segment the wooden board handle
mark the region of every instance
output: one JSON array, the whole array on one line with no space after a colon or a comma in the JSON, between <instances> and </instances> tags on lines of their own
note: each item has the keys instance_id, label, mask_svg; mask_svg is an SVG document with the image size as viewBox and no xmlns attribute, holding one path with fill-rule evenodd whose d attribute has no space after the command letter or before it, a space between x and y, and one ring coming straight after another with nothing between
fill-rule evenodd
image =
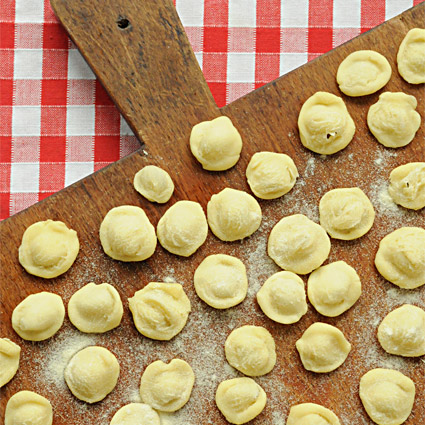
<instances>
[{"instance_id":1,"label":"wooden board handle","mask_svg":"<svg viewBox=\"0 0 425 425\"><path fill-rule=\"evenodd\" d=\"M179 139L187 137L188 132L193 125L202 120L209 119L220 114L196 59L172 1L166 0L51 0L52 8L76 45L129 124L137 137L151 148L159 143L159 153L167 153L167 146L173 143L172 135Z\"/></svg>"}]
</instances>

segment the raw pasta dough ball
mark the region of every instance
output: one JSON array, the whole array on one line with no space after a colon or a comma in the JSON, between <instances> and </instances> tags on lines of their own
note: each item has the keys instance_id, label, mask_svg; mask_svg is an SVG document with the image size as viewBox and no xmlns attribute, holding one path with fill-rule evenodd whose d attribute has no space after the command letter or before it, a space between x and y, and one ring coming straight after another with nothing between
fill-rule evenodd
<instances>
[{"instance_id":1,"label":"raw pasta dough ball","mask_svg":"<svg viewBox=\"0 0 425 425\"><path fill-rule=\"evenodd\" d=\"M248 283L245 265L238 258L222 254L217 254L206 257L197 268L194 275L194 285L197 295L205 302L212 307L219 309L224 309L232 307L238 304L244 300L247 293Z\"/></svg>"},{"instance_id":2,"label":"raw pasta dough ball","mask_svg":"<svg viewBox=\"0 0 425 425\"><path fill-rule=\"evenodd\" d=\"M359 394L364 407L370 418L378 425L400 425L407 419L411 412L413 406L415 395L415 386L412 380L396 370L378 368L368 371L360 380Z\"/></svg>"},{"instance_id":3,"label":"raw pasta dough ball","mask_svg":"<svg viewBox=\"0 0 425 425\"><path fill-rule=\"evenodd\" d=\"M379 272L385 279L402 288L409 289L413 289L425 284L425 230L418 227L402 227L385 236L381 241L375 259L375 265Z\"/></svg>"},{"instance_id":4,"label":"raw pasta dough ball","mask_svg":"<svg viewBox=\"0 0 425 425\"><path fill-rule=\"evenodd\" d=\"M207 211L208 223L212 231L217 237L223 241L233 241L243 239L254 233L260 227L262 216L261 208L255 198L243 191L230 188L226 188L217 194L213 195L207 205Z\"/></svg>"},{"instance_id":5,"label":"raw pasta dough ball","mask_svg":"<svg viewBox=\"0 0 425 425\"><path fill-rule=\"evenodd\" d=\"M19 365L21 348L16 344L7 338L0 338L0 388L9 382L15 375L18 369Z\"/></svg>"},{"instance_id":6,"label":"raw pasta dough ball","mask_svg":"<svg viewBox=\"0 0 425 425\"><path fill-rule=\"evenodd\" d=\"M330 410L320 405L313 403L302 403L291 407L287 420L286 425L340 425L340 422L337 416Z\"/></svg>"},{"instance_id":7,"label":"raw pasta dough ball","mask_svg":"<svg viewBox=\"0 0 425 425\"><path fill-rule=\"evenodd\" d=\"M143 401L159 411L166 412L174 412L180 409L186 404L190 397L194 383L195 376L191 367L187 362L179 359L174 359L168 364L158 360L152 363L146 368L141 378L140 389L140 394Z\"/></svg>"},{"instance_id":8,"label":"raw pasta dough ball","mask_svg":"<svg viewBox=\"0 0 425 425\"><path fill-rule=\"evenodd\" d=\"M243 326L232 331L225 341L225 352L226 358L231 366L248 376L260 376L269 373L273 368L276 362L275 342L272 336L267 329L259 326Z\"/></svg>"},{"instance_id":9,"label":"raw pasta dough ball","mask_svg":"<svg viewBox=\"0 0 425 425\"><path fill-rule=\"evenodd\" d=\"M340 315L354 305L361 294L361 282L356 270L343 261L337 261L321 267L312 272L308 280L308 297L311 303L318 312L324 316L333 317Z\"/></svg>"},{"instance_id":10,"label":"raw pasta dough ball","mask_svg":"<svg viewBox=\"0 0 425 425\"><path fill-rule=\"evenodd\" d=\"M143 335L152 339L161 340L169 340L179 333L185 325L191 308L190 302L181 285L177 283L165 283L151 282L142 289L136 292L133 297L129 299L129 307L133 315L133 320L138 331Z\"/></svg>"},{"instance_id":11,"label":"raw pasta dough ball","mask_svg":"<svg viewBox=\"0 0 425 425\"><path fill-rule=\"evenodd\" d=\"M425 311L417 306L406 304L389 313L383 320L378 328L378 340L385 351L392 354L408 357L416 357L425 355Z\"/></svg>"},{"instance_id":12,"label":"raw pasta dough ball","mask_svg":"<svg viewBox=\"0 0 425 425\"><path fill-rule=\"evenodd\" d=\"M169 174L161 168L153 165L147 165L136 173L133 183L135 190L151 202L166 203L172 196L174 189L174 184Z\"/></svg>"},{"instance_id":13,"label":"raw pasta dough ball","mask_svg":"<svg viewBox=\"0 0 425 425\"><path fill-rule=\"evenodd\" d=\"M20 391L16 393L8 400L5 411L5 425L52 425L53 417L52 407L49 401L44 397L32 391Z\"/></svg>"},{"instance_id":14,"label":"raw pasta dough ball","mask_svg":"<svg viewBox=\"0 0 425 425\"><path fill-rule=\"evenodd\" d=\"M283 271L274 274L269 278L265 282L257 294L257 300L260 307L266 316L279 323L286 324L291 324L297 322L307 311L306 297L304 283L301 278L292 272Z\"/></svg>"},{"instance_id":15,"label":"raw pasta dough ball","mask_svg":"<svg viewBox=\"0 0 425 425\"><path fill-rule=\"evenodd\" d=\"M268 255L282 268L300 274L307 274L321 265L328 257L330 250L330 241L324 229L319 225L315 223L302 214L296 214L282 218L273 228L268 239Z\"/></svg>"},{"instance_id":16,"label":"raw pasta dough ball","mask_svg":"<svg viewBox=\"0 0 425 425\"><path fill-rule=\"evenodd\" d=\"M425 83L425 29L421 28L414 28L408 32L400 45L397 57L397 64L400 75L408 82L412 84L418 84Z\"/></svg>"},{"instance_id":17,"label":"raw pasta dough ball","mask_svg":"<svg viewBox=\"0 0 425 425\"><path fill-rule=\"evenodd\" d=\"M29 274L45 278L54 278L66 272L73 264L79 252L79 243L76 231L69 229L62 221L56 221L48 220L35 223L28 227L23 234L22 242L19 248L19 262Z\"/></svg>"},{"instance_id":18,"label":"raw pasta dough ball","mask_svg":"<svg viewBox=\"0 0 425 425\"><path fill-rule=\"evenodd\" d=\"M103 249L107 255L116 260L128 262L141 261L151 257L155 250L157 241L154 228L142 208L128 205L124 205L118 207L112 208L106 215L101 224L99 232L101 242Z\"/></svg>"},{"instance_id":19,"label":"raw pasta dough ball","mask_svg":"<svg viewBox=\"0 0 425 425\"><path fill-rule=\"evenodd\" d=\"M74 293L69 302L68 307L68 312L69 318L73 325L82 332L91 333L101 333L106 332L116 327L120 324L123 313L123 306L119 295L116 289L111 285L107 283L103 283L99 285L91 282Z\"/></svg>"},{"instance_id":20,"label":"raw pasta dough ball","mask_svg":"<svg viewBox=\"0 0 425 425\"><path fill-rule=\"evenodd\" d=\"M104 399L115 387L120 371L120 367L116 358L110 351L103 347L95 346L90 346L76 353L71 359L66 367L64 372L65 380L70 390L75 397L88 403L94 403Z\"/></svg>"},{"instance_id":21,"label":"raw pasta dough ball","mask_svg":"<svg viewBox=\"0 0 425 425\"><path fill-rule=\"evenodd\" d=\"M251 189L256 196L263 199L275 199L282 196L291 190L295 184L298 173L297 169L292 159L286 154L271 152L257 152L252 156L250 161L246 170L246 175L248 183Z\"/></svg>"},{"instance_id":22,"label":"raw pasta dough ball","mask_svg":"<svg viewBox=\"0 0 425 425\"><path fill-rule=\"evenodd\" d=\"M174 254L186 257L191 255L205 242L208 231L208 224L203 209L199 203L191 201L178 201L166 211L158 222L157 231L158 239L162 247Z\"/></svg>"},{"instance_id":23,"label":"raw pasta dough ball","mask_svg":"<svg viewBox=\"0 0 425 425\"><path fill-rule=\"evenodd\" d=\"M403 165L396 168L390 173L390 184L388 190L394 202L406 208L417 210L425 207L425 162L416 162Z\"/></svg>"},{"instance_id":24,"label":"raw pasta dough ball","mask_svg":"<svg viewBox=\"0 0 425 425\"><path fill-rule=\"evenodd\" d=\"M320 222L330 236L336 239L347 240L352 240L360 237L367 233L373 225L375 214L373 206L368 198L360 188L340 188L328 191L321 199L319 204Z\"/></svg>"},{"instance_id":25,"label":"raw pasta dough ball","mask_svg":"<svg viewBox=\"0 0 425 425\"><path fill-rule=\"evenodd\" d=\"M51 337L59 330L63 323L65 315L65 310L63 302L59 295L48 292L42 292L34 294L28 296L19 304L15 308L12 314L12 326L16 333L23 339L33 341L40 341L45 340Z\"/></svg>"},{"instance_id":26,"label":"raw pasta dough ball","mask_svg":"<svg viewBox=\"0 0 425 425\"><path fill-rule=\"evenodd\" d=\"M160 418L157 412L150 407L149 405L141 403L131 403L122 407L116 412L111 421L109 425L160 425Z\"/></svg>"},{"instance_id":27,"label":"raw pasta dough ball","mask_svg":"<svg viewBox=\"0 0 425 425\"><path fill-rule=\"evenodd\" d=\"M362 96L374 93L386 85L390 78L392 73L390 64L386 58L378 52L370 50L361 50L352 53L345 58L339 66L336 77L340 90L346 95L355 97Z\"/></svg>"},{"instance_id":28,"label":"raw pasta dough ball","mask_svg":"<svg viewBox=\"0 0 425 425\"><path fill-rule=\"evenodd\" d=\"M401 92L396 93L387 92L380 94L378 102L372 105L369 109L367 117L368 127L377 140L386 147L396 148L405 146L411 142L420 126L421 120L419 113L415 110L417 106L417 101L415 97Z\"/></svg>"},{"instance_id":29,"label":"raw pasta dough ball","mask_svg":"<svg viewBox=\"0 0 425 425\"><path fill-rule=\"evenodd\" d=\"M220 383L216 392L216 403L218 408L225 417L228 422L232 424L245 424L260 414L266 405L267 397L263 389L251 378L242 377L226 380Z\"/></svg>"},{"instance_id":30,"label":"raw pasta dough ball","mask_svg":"<svg viewBox=\"0 0 425 425\"><path fill-rule=\"evenodd\" d=\"M205 170L218 171L226 170L234 166L238 162L242 146L242 140L238 131L233 125L231 121L228 117L222 116L209 121L205 121L198 124L193 127L190 137L190 148L192 153L195 157L202 165Z\"/></svg>"},{"instance_id":31,"label":"raw pasta dough ball","mask_svg":"<svg viewBox=\"0 0 425 425\"><path fill-rule=\"evenodd\" d=\"M348 112L343 100L339 97L327 92L317 92L305 101L300 111L298 123L301 141L304 146L314 152L327 155L335 153L341 150L347 146L353 138L355 131L355 127L354 122Z\"/></svg>"},{"instance_id":32,"label":"raw pasta dough ball","mask_svg":"<svg viewBox=\"0 0 425 425\"><path fill-rule=\"evenodd\" d=\"M325 373L330 372L338 368L346 359L351 349L351 345L346 339L343 333L335 327L322 322L316 322L311 325L304 333L300 339L296 343L296 347L299 353L302 362L305 369L319 373Z\"/></svg>"}]
</instances>

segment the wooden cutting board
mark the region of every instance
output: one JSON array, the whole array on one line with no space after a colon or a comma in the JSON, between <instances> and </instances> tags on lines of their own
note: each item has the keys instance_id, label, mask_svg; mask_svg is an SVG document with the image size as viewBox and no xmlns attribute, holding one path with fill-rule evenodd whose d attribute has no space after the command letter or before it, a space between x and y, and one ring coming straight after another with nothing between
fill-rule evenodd
<instances>
[{"instance_id":1,"label":"wooden cutting board","mask_svg":"<svg viewBox=\"0 0 425 425\"><path fill-rule=\"evenodd\" d=\"M247 324L264 325L276 339L277 363L271 374L255 379L266 391L268 398L266 409L251 423L273 425L284 424L291 405L303 402L319 403L333 410L345 425L371 424L358 397L359 378L367 371L378 366L398 369L413 379L417 393L412 414L405 424L425 424L425 360L403 358L386 354L376 340L376 328L385 314L403 303L412 303L425 308L425 289L401 290L380 277L372 263L382 236L402 226L425 226L424 211L408 211L386 202L382 197L390 170L408 161L425 161L424 122L410 145L396 150L386 149L375 141L366 126L366 112L383 91L401 91L417 96L419 113L425 117L424 85L410 85L400 78L395 64L398 47L409 28L425 26L425 2L221 109L216 106L177 15L171 0L105 0L100 4L95 0L52 0L52 7L144 146L140 150L1 223L0 280L1 284L0 333L22 346L21 366L16 377L0 391L0 418L10 395L22 389L33 390L47 397L54 407L54 425L107 424L118 408L137 399L140 374L151 361L178 357L190 362L196 374L196 383L189 403L177 413L163 418L163 424L222 424L227 423L214 404L214 394L219 381L240 375L225 362L223 343L232 329ZM301 212L318 222L318 201L331 188L356 186L364 190L374 205L377 214L374 226L368 234L357 240L348 242L333 240L329 262L343 260L357 269L363 283L363 294L353 308L337 318L322 317L309 304L309 311L298 323L288 326L277 324L263 315L255 300L255 294L267 278L279 269L266 255L267 238L272 227L283 216ZM211 195L228 186L249 191L244 174L251 154L263 150L285 152L294 159L300 174L295 188L280 200L260 201L263 213L262 227L251 237L241 242L223 243L209 233L206 243L189 259L174 256L158 246L154 255L147 261L131 264L114 261L103 253L98 236L99 225L110 208L125 204L142 206L155 226L163 213L177 200L188 199L200 202L204 209ZM63 297L65 304L76 290L90 281L111 283L119 290L125 309L122 325L104 335L86 335L77 331L66 318L63 327L52 339L37 343L24 342L12 330L10 320L13 309L27 295L44 290L55 292ZM166 280L181 282L192 303L192 311L185 329L170 342L151 341L137 333L130 316L127 299L149 282ZM50 219L63 221L78 232L81 248L76 262L66 274L50 281L28 275L18 263L18 249L24 230L33 222ZM335 155L324 157L304 149L299 140L297 119L302 103L319 89L342 96L356 124L356 135L348 147ZM70 355L82 347L95 344L105 346L117 356L122 368L117 388L103 401L91 406L75 399L63 383L63 369ZM227 253L238 257L248 266L249 294L240 306L224 311L214 310L198 299L193 288L193 272L202 259L213 253ZM218 173L204 171L190 153L188 141L192 125L222 114L229 116L242 135L244 143L240 161L232 170ZM314 374L303 369L294 344L310 324L317 321L330 323L341 329L353 346L345 364L330 374ZM339 92L335 79L338 64L350 53L360 49L373 49L387 56L394 74L385 88L370 96L350 99ZM147 164L156 164L169 171L177 188L167 205L150 204L131 187L134 173Z\"/></svg>"}]
</instances>

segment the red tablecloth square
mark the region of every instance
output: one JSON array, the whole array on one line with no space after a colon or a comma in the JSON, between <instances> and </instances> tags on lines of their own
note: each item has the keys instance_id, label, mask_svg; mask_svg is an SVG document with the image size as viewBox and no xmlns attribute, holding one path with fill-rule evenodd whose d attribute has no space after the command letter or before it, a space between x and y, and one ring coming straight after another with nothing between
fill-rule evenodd
<instances>
[{"instance_id":1,"label":"red tablecloth square","mask_svg":"<svg viewBox=\"0 0 425 425\"><path fill-rule=\"evenodd\" d=\"M69 184L136 150L140 145L54 15L48 0L1 0L0 19L0 219L4 219ZM420 2L420 0L276 0L175 0L175 4L194 51L218 106L222 106L310 60Z\"/></svg>"}]
</instances>

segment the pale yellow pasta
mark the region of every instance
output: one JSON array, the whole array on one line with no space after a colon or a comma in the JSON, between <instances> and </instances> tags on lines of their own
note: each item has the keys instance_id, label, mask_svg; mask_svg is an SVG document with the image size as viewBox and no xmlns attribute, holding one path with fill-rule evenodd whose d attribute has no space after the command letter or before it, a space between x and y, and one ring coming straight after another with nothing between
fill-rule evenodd
<instances>
[{"instance_id":1,"label":"pale yellow pasta","mask_svg":"<svg viewBox=\"0 0 425 425\"><path fill-rule=\"evenodd\" d=\"M248 183L253 193L258 197L264 199L275 199L281 197L292 189L299 174L293 160L286 154L271 152L257 152L252 156L250 161L246 170L246 175Z\"/></svg>"},{"instance_id":2,"label":"pale yellow pasta","mask_svg":"<svg viewBox=\"0 0 425 425\"><path fill-rule=\"evenodd\" d=\"M116 327L120 324L123 313L123 306L119 295L116 289L108 283L104 283L97 285L92 282L81 288L73 294L68 304L68 312L69 318L73 325L82 332L91 333L104 333Z\"/></svg>"},{"instance_id":3,"label":"pale yellow pasta","mask_svg":"<svg viewBox=\"0 0 425 425\"><path fill-rule=\"evenodd\" d=\"M392 283L402 288L409 289L413 289L425 284L425 229L417 227L402 227L385 236L380 242L378 250L375 257L375 264L380 274L386 279Z\"/></svg>"},{"instance_id":4,"label":"pale yellow pasta","mask_svg":"<svg viewBox=\"0 0 425 425\"><path fill-rule=\"evenodd\" d=\"M364 407L370 418L378 425L401 425L409 416L412 410L415 396L415 386L412 380L398 371L390 369L377 368L369 371L361 377L360 382L359 394Z\"/></svg>"},{"instance_id":5,"label":"pale yellow pasta","mask_svg":"<svg viewBox=\"0 0 425 425\"><path fill-rule=\"evenodd\" d=\"M151 202L164 203L168 202L172 195L174 190L174 184L169 174L162 168L153 165L149 165L144 167L135 174L133 182L135 190Z\"/></svg>"},{"instance_id":6,"label":"pale yellow pasta","mask_svg":"<svg viewBox=\"0 0 425 425\"><path fill-rule=\"evenodd\" d=\"M390 183L388 191L394 202L408 209L418 210L425 207L425 162L412 162L400 166L394 169L390 174Z\"/></svg>"},{"instance_id":7,"label":"pale yellow pasta","mask_svg":"<svg viewBox=\"0 0 425 425\"><path fill-rule=\"evenodd\" d=\"M21 350L20 346L16 344L7 338L0 338L0 388L9 382L15 375L19 367L20 356Z\"/></svg>"},{"instance_id":8,"label":"pale yellow pasta","mask_svg":"<svg viewBox=\"0 0 425 425\"><path fill-rule=\"evenodd\" d=\"M64 371L65 380L70 390L75 397L90 404L103 400L116 386L120 370L119 364L115 356L110 351L103 347L97 346L89 346L77 352L70 360Z\"/></svg>"},{"instance_id":9,"label":"pale yellow pasta","mask_svg":"<svg viewBox=\"0 0 425 425\"><path fill-rule=\"evenodd\" d=\"M234 166L239 159L242 146L242 140L238 131L234 126L229 118L225 116L221 116L210 121L205 121L195 125L192 129L190 137L190 148L192 153L195 157L202 165L205 170L218 171L226 170Z\"/></svg>"},{"instance_id":10,"label":"pale yellow pasta","mask_svg":"<svg viewBox=\"0 0 425 425\"><path fill-rule=\"evenodd\" d=\"M308 308L306 301L305 285L301 278L292 272L284 271L273 274L267 279L257 294L257 300L260 307L266 316L279 323L286 324L291 324L297 322L306 313Z\"/></svg>"},{"instance_id":11,"label":"pale yellow pasta","mask_svg":"<svg viewBox=\"0 0 425 425\"><path fill-rule=\"evenodd\" d=\"M5 411L4 421L4 425L52 425L53 421L53 410L50 402L44 397L34 392L24 390L16 393L8 400Z\"/></svg>"},{"instance_id":12,"label":"pale yellow pasta","mask_svg":"<svg viewBox=\"0 0 425 425\"><path fill-rule=\"evenodd\" d=\"M340 89L344 94L351 96L362 96L374 93L386 85L391 77L392 72L391 67L387 59L378 52L370 50L359 50L348 55L339 65L336 78Z\"/></svg>"},{"instance_id":13,"label":"pale yellow pasta","mask_svg":"<svg viewBox=\"0 0 425 425\"><path fill-rule=\"evenodd\" d=\"M397 64L400 75L408 82L412 84L418 84L425 83L425 28L413 28L408 32L400 45L397 56Z\"/></svg>"},{"instance_id":14,"label":"pale yellow pasta","mask_svg":"<svg viewBox=\"0 0 425 425\"><path fill-rule=\"evenodd\" d=\"M325 373L333 371L343 364L347 357L351 349L351 345L346 339L343 333L337 328L325 323L315 322L305 331L300 339L296 341L296 347L299 353L302 362L305 369L318 373Z\"/></svg>"},{"instance_id":15,"label":"pale yellow pasta","mask_svg":"<svg viewBox=\"0 0 425 425\"><path fill-rule=\"evenodd\" d=\"M323 228L302 214L295 214L281 219L273 228L269 236L268 243L268 255L283 269L299 274L307 274L321 265L327 258L329 254L331 245L329 238Z\"/></svg>"},{"instance_id":16,"label":"pale yellow pasta","mask_svg":"<svg viewBox=\"0 0 425 425\"><path fill-rule=\"evenodd\" d=\"M286 425L340 425L340 422L337 416L330 410L320 405L313 403L302 403L291 407L287 420Z\"/></svg>"},{"instance_id":17,"label":"pale yellow pasta","mask_svg":"<svg viewBox=\"0 0 425 425\"><path fill-rule=\"evenodd\" d=\"M182 359L172 359L168 364L158 360L148 365L141 378L140 389L140 394L143 401L152 407L163 412L175 412L184 406L189 400L195 380L195 375L190 365Z\"/></svg>"},{"instance_id":18,"label":"pale yellow pasta","mask_svg":"<svg viewBox=\"0 0 425 425\"><path fill-rule=\"evenodd\" d=\"M125 205L113 208L107 213L102 222L99 231L100 239L104 252L113 259L127 262L142 261L152 256L155 250L157 241L154 228L143 209L136 206Z\"/></svg>"},{"instance_id":19,"label":"pale yellow pasta","mask_svg":"<svg viewBox=\"0 0 425 425\"><path fill-rule=\"evenodd\" d=\"M259 376L267 374L272 370L276 362L275 342L272 336L268 330L260 326L246 325L233 330L226 339L225 346L225 352L226 358L231 366L248 376Z\"/></svg>"},{"instance_id":20,"label":"pale yellow pasta","mask_svg":"<svg viewBox=\"0 0 425 425\"><path fill-rule=\"evenodd\" d=\"M312 272L308 280L308 297L311 303L318 312L324 316L333 317L338 316L353 306L359 298L361 294L361 281L355 269L343 261L338 261L320 267Z\"/></svg>"},{"instance_id":21,"label":"pale yellow pasta","mask_svg":"<svg viewBox=\"0 0 425 425\"><path fill-rule=\"evenodd\" d=\"M207 211L208 223L215 236L224 241L233 241L243 239L251 235L259 228L262 218L262 214L260 206L254 197L243 191L230 188L226 188L217 194L213 194L207 205Z\"/></svg>"},{"instance_id":22,"label":"pale yellow pasta","mask_svg":"<svg viewBox=\"0 0 425 425\"><path fill-rule=\"evenodd\" d=\"M332 238L344 240L351 240L359 238L368 232L371 228L373 224L375 216L375 212L372 204L368 198L362 190L358 188L339 188L331 190L324 194L319 203L320 223Z\"/></svg>"},{"instance_id":23,"label":"pale yellow pasta","mask_svg":"<svg viewBox=\"0 0 425 425\"><path fill-rule=\"evenodd\" d=\"M221 254L214 254L206 257L199 265L195 271L194 276L194 285L197 295L207 304L217 309L224 309L232 307L242 302L247 295L248 283L245 265L237 258L232 256Z\"/></svg>"},{"instance_id":24,"label":"pale yellow pasta","mask_svg":"<svg viewBox=\"0 0 425 425\"><path fill-rule=\"evenodd\" d=\"M114 415L109 425L161 425L159 416L157 412L148 405L143 403L130 403L120 408Z\"/></svg>"},{"instance_id":25,"label":"pale yellow pasta","mask_svg":"<svg viewBox=\"0 0 425 425\"><path fill-rule=\"evenodd\" d=\"M190 302L182 287L179 283L167 283L151 282L142 289L135 292L133 297L129 299L129 307L132 313L134 322L137 329L141 334L152 339L159 340L169 340L178 334L184 327L187 321L191 306Z\"/></svg>"},{"instance_id":26,"label":"pale yellow pasta","mask_svg":"<svg viewBox=\"0 0 425 425\"><path fill-rule=\"evenodd\" d=\"M415 97L401 92L392 93L391 91L380 94L378 102L372 105L369 109L367 117L368 127L377 140L386 147L396 148L405 146L411 142L420 126L421 120L419 113L415 110L417 106L417 101Z\"/></svg>"},{"instance_id":27,"label":"pale yellow pasta","mask_svg":"<svg viewBox=\"0 0 425 425\"><path fill-rule=\"evenodd\" d=\"M185 200L177 202L166 211L159 221L157 227L157 233L158 239L162 247L174 254L186 257L191 255L205 242L208 232L208 226L204 211L199 203Z\"/></svg>"},{"instance_id":28,"label":"pale yellow pasta","mask_svg":"<svg viewBox=\"0 0 425 425\"><path fill-rule=\"evenodd\" d=\"M229 423L237 425L246 423L253 419L261 413L265 406L267 401L267 396L261 386L256 383L253 379L244 377L226 380L220 383L216 392L216 403L218 408Z\"/></svg>"},{"instance_id":29,"label":"pale yellow pasta","mask_svg":"<svg viewBox=\"0 0 425 425\"><path fill-rule=\"evenodd\" d=\"M384 350L389 353L406 357L417 357L425 355L425 311L417 306L405 304L400 307L392 311L384 318L379 326L377 335L380 343Z\"/></svg>"},{"instance_id":30,"label":"pale yellow pasta","mask_svg":"<svg viewBox=\"0 0 425 425\"><path fill-rule=\"evenodd\" d=\"M22 238L22 242L19 248L19 262L29 274L45 278L54 278L66 272L73 264L79 252L79 242L76 231L69 229L62 221L56 221L48 220L35 223L28 227L25 231Z\"/></svg>"},{"instance_id":31,"label":"pale yellow pasta","mask_svg":"<svg viewBox=\"0 0 425 425\"><path fill-rule=\"evenodd\" d=\"M56 294L48 292L39 292L41 293L32 294L27 297L19 304L14 309L12 315L12 327L21 338L31 341L42 341L51 337L59 330L63 323L65 315L65 308L62 300L60 296Z\"/></svg>"},{"instance_id":32,"label":"pale yellow pasta","mask_svg":"<svg viewBox=\"0 0 425 425\"><path fill-rule=\"evenodd\" d=\"M345 148L351 141L355 132L355 125L342 99L339 97L327 92L317 92L305 101L300 111L298 119L298 127L302 144L307 148L316 153L328 155L335 153Z\"/></svg>"}]
</instances>

